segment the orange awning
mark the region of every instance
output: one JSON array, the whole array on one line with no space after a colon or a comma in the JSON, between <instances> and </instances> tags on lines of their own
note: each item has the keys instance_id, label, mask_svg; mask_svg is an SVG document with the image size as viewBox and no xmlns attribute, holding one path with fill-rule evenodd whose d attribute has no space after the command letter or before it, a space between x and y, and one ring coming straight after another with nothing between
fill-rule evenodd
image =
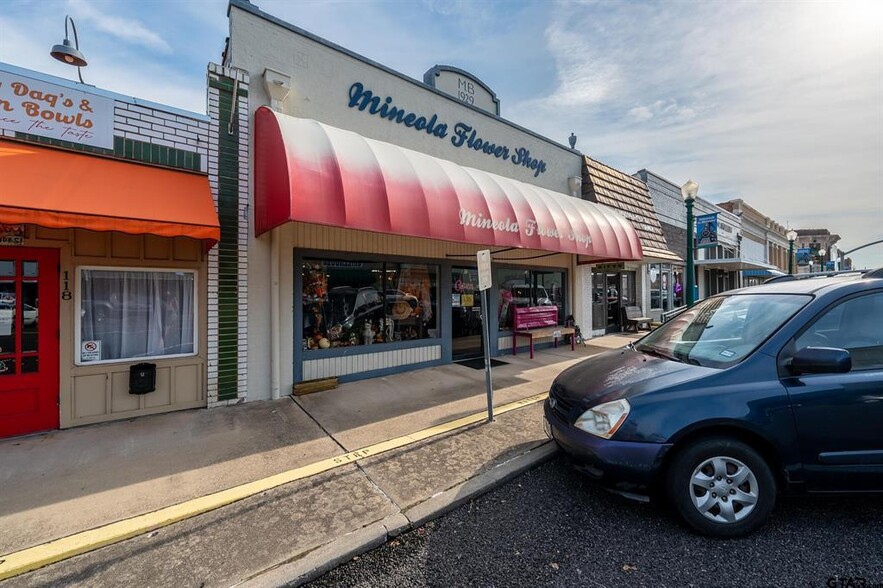
<instances>
[{"instance_id":1,"label":"orange awning","mask_svg":"<svg viewBox=\"0 0 883 588\"><path fill-rule=\"evenodd\" d=\"M0 224L33 224L49 228L80 228L98 231L117 231L134 234L149 234L167 237L183 236L215 243L220 239L220 228L207 177L201 175L10 141L0 141Z\"/></svg>"}]
</instances>

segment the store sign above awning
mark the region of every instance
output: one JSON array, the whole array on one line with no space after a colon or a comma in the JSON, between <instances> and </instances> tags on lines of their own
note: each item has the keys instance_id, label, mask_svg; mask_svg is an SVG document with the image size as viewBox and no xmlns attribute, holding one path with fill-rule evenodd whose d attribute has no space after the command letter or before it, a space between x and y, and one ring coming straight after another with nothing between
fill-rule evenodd
<instances>
[{"instance_id":1,"label":"store sign above awning","mask_svg":"<svg viewBox=\"0 0 883 588\"><path fill-rule=\"evenodd\" d=\"M255 219L257 236L290 220L376 232L503 247L511 247L580 254L604 259L635 260L643 258L639 238L629 221L611 208L486 172L462 166L314 121L286 116L262 106L255 114Z\"/></svg>"},{"instance_id":2,"label":"store sign above awning","mask_svg":"<svg viewBox=\"0 0 883 588\"><path fill-rule=\"evenodd\" d=\"M113 149L114 100L107 97L46 82L12 72L0 70L0 129L30 134L70 142L74 144Z\"/></svg>"}]
</instances>

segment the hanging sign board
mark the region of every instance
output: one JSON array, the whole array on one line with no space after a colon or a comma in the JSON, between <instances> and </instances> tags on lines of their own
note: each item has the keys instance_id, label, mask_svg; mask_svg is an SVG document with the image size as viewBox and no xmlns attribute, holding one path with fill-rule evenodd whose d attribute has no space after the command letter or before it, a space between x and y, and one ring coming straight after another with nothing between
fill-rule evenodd
<instances>
[{"instance_id":1,"label":"hanging sign board","mask_svg":"<svg viewBox=\"0 0 883 588\"><path fill-rule=\"evenodd\" d=\"M805 266L809 265L812 257L812 249L808 248L798 248L796 251L796 258L798 266Z\"/></svg>"},{"instance_id":2,"label":"hanging sign board","mask_svg":"<svg viewBox=\"0 0 883 588\"><path fill-rule=\"evenodd\" d=\"M491 268L491 257L490 250L481 250L477 252L478 279L479 283L479 290L482 291L489 289L492 285Z\"/></svg>"},{"instance_id":3,"label":"hanging sign board","mask_svg":"<svg viewBox=\"0 0 883 588\"><path fill-rule=\"evenodd\" d=\"M0 129L36 135L100 148L113 149L114 102L111 98L50 83L0 69Z\"/></svg>"},{"instance_id":4,"label":"hanging sign board","mask_svg":"<svg viewBox=\"0 0 883 588\"><path fill-rule=\"evenodd\" d=\"M22 245L24 242L24 236L25 232L23 224L13 225L8 225L0 224L0 245Z\"/></svg>"},{"instance_id":5,"label":"hanging sign board","mask_svg":"<svg viewBox=\"0 0 883 588\"><path fill-rule=\"evenodd\" d=\"M718 242L718 225L717 212L711 214L701 215L696 217L696 247L699 248L716 246Z\"/></svg>"}]
</instances>

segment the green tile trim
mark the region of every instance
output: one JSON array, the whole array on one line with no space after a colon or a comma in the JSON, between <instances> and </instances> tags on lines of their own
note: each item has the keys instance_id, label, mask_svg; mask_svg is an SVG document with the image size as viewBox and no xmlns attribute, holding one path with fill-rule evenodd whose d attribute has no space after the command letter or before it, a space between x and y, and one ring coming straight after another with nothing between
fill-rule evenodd
<instances>
[{"instance_id":1,"label":"green tile trim","mask_svg":"<svg viewBox=\"0 0 883 588\"><path fill-rule=\"evenodd\" d=\"M222 93L232 93L234 86L234 80L231 78L226 78L218 79L210 78L208 83L209 87L219 90ZM241 87L238 88L238 97L248 97L248 90ZM229 104L227 107L229 113Z\"/></svg>"},{"instance_id":2,"label":"green tile trim","mask_svg":"<svg viewBox=\"0 0 883 588\"><path fill-rule=\"evenodd\" d=\"M208 85L219 90L218 145L218 212L221 229L221 240L218 246L218 297L217 301L219 325L217 330L218 342L218 400L228 400L238 398L239 348L239 299L238 295L239 279L239 230L240 226L239 203L239 126L234 124L232 136L227 125L233 105L233 79L226 78L218 80L211 79ZM238 96L248 96L240 88Z\"/></svg>"},{"instance_id":3,"label":"green tile trim","mask_svg":"<svg viewBox=\"0 0 883 588\"><path fill-rule=\"evenodd\" d=\"M28 142L62 148L80 152L100 155L139 162L159 165L191 171L201 171L201 154L124 138L120 136L114 136L114 149L101 148L25 133L16 132L16 138Z\"/></svg>"}]
</instances>

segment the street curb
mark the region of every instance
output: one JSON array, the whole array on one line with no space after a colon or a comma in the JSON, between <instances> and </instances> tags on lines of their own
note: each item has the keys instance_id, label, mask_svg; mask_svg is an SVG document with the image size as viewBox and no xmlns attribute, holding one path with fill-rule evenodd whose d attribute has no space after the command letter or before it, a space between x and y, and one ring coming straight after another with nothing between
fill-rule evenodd
<instances>
[{"instance_id":1,"label":"street curb","mask_svg":"<svg viewBox=\"0 0 883 588\"><path fill-rule=\"evenodd\" d=\"M448 490L435 495L411 507L335 539L293 560L268 569L237 585L246 588L295 587L316 579L321 575L356 556L381 546L389 539L416 528L507 482L530 469L551 459L558 453L558 446L552 441L547 441L534 448L473 477Z\"/></svg>"},{"instance_id":2,"label":"street curb","mask_svg":"<svg viewBox=\"0 0 883 588\"><path fill-rule=\"evenodd\" d=\"M457 485L449 490L442 492L406 509L403 514L408 518L412 527L416 528L458 507L472 499L501 485L530 469L554 457L558 451L557 445L551 441L547 441L542 444Z\"/></svg>"}]
</instances>

